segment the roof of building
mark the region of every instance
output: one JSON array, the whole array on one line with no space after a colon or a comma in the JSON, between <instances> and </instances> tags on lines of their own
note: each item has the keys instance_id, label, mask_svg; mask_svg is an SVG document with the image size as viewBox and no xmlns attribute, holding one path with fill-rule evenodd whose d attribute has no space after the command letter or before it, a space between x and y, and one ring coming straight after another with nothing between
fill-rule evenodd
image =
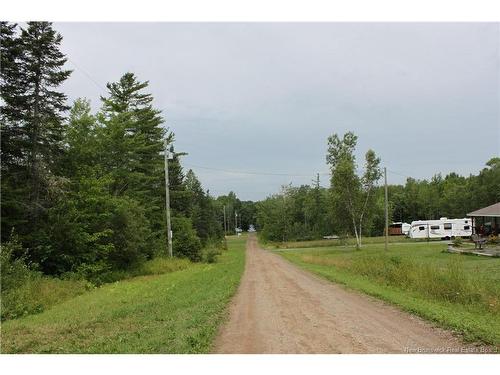
<instances>
[{"instance_id":1,"label":"roof of building","mask_svg":"<svg viewBox=\"0 0 500 375\"><path fill-rule=\"evenodd\" d=\"M467 214L467 216L476 216L483 217L481 216L490 217L500 217L500 202L498 202L494 204L477 210Z\"/></svg>"}]
</instances>

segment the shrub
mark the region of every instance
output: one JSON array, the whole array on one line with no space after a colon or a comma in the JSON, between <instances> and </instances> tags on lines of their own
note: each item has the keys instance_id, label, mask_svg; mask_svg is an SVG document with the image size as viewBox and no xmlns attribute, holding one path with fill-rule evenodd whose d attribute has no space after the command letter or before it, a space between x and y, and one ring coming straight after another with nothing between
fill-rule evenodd
<instances>
[{"instance_id":1,"label":"shrub","mask_svg":"<svg viewBox=\"0 0 500 375\"><path fill-rule=\"evenodd\" d=\"M54 305L81 294L94 287L92 284L84 280L62 280L57 278L40 276L40 274L33 274L25 283L15 288L5 292L2 289L2 314L2 320L18 318L22 316L41 312Z\"/></svg>"},{"instance_id":2,"label":"shrub","mask_svg":"<svg viewBox=\"0 0 500 375\"><path fill-rule=\"evenodd\" d=\"M162 257L157 257L153 259L148 261L141 265L136 275L155 275L167 273L185 269L189 267L192 263L187 259L172 258Z\"/></svg>"},{"instance_id":3,"label":"shrub","mask_svg":"<svg viewBox=\"0 0 500 375\"><path fill-rule=\"evenodd\" d=\"M493 244L491 245L496 245L500 244L500 237L495 235L490 235L488 239L488 243Z\"/></svg>"},{"instance_id":4,"label":"shrub","mask_svg":"<svg viewBox=\"0 0 500 375\"><path fill-rule=\"evenodd\" d=\"M217 261L217 256L221 254L221 251L217 249L214 247L208 247L204 252L203 260L208 263L216 263Z\"/></svg>"},{"instance_id":5,"label":"shrub","mask_svg":"<svg viewBox=\"0 0 500 375\"><path fill-rule=\"evenodd\" d=\"M1 320L12 319L26 315L40 312L53 305L82 293L91 288L92 284L82 280L70 279L61 280L54 278L42 276L41 272L30 269L23 258L15 258L13 254L18 253L22 253L22 248L15 237L9 242L5 243L2 247L1 256Z\"/></svg>"},{"instance_id":6,"label":"shrub","mask_svg":"<svg viewBox=\"0 0 500 375\"><path fill-rule=\"evenodd\" d=\"M45 227L37 236L37 245L30 252L30 256L41 265L41 269L45 274L58 275L70 272L76 272L91 280L98 280L103 274L118 270L126 270L154 256L156 236L151 233L151 223L147 220L145 210L142 205L130 197L109 194L111 181L107 178L96 178L90 177L80 179L74 189L63 196L48 211Z\"/></svg>"},{"instance_id":7,"label":"shrub","mask_svg":"<svg viewBox=\"0 0 500 375\"><path fill-rule=\"evenodd\" d=\"M120 198L116 203L115 209L112 215L110 222L111 229L113 233L112 238L113 247L109 255L108 260L115 269L126 269L140 263L153 255L154 249L151 248L150 238L152 234L149 228L149 223L146 218L144 209L134 200L126 198Z\"/></svg>"},{"instance_id":8,"label":"shrub","mask_svg":"<svg viewBox=\"0 0 500 375\"><path fill-rule=\"evenodd\" d=\"M452 242L453 244L453 246L458 247L462 246L463 242L462 238L460 237L455 237Z\"/></svg>"},{"instance_id":9,"label":"shrub","mask_svg":"<svg viewBox=\"0 0 500 375\"><path fill-rule=\"evenodd\" d=\"M6 292L22 285L36 274L27 266L25 258L23 255L25 251L14 234L11 241L7 242L2 245L0 254L1 270L0 277L2 294ZM14 255L22 255L16 259Z\"/></svg>"},{"instance_id":10,"label":"shrub","mask_svg":"<svg viewBox=\"0 0 500 375\"><path fill-rule=\"evenodd\" d=\"M182 217L174 217L172 220L173 242L173 252L176 257L187 258L194 262L202 261L202 246L190 219Z\"/></svg>"}]
</instances>

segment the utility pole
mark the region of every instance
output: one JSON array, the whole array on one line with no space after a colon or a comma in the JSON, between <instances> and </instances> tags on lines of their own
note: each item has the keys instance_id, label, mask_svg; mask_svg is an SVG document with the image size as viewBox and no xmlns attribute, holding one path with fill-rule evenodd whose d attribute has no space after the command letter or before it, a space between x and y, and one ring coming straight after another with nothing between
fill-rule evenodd
<instances>
[{"instance_id":1,"label":"utility pole","mask_svg":"<svg viewBox=\"0 0 500 375\"><path fill-rule=\"evenodd\" d=\"M168 147L168 141L169 140L165 139L164 144L165 148L164 152L165 156L165 187L166 207L167 229L168 253L169 257L173 257L172 244L172 232L171 228L170 207L169 184L168 164L168 160L173 160L173 147L169 152Z\"/></svg>"},{"instance_id":2,"label":"utility pole","mask_svg":"<svg viewBox=\"0 0 500 375\"><path fill-rule=\"evenodd\" d=\"M388 197L387 178L387 170L385 166L384 168L384 172L385 192L385 249L387 252L388 248Z\"/></svg>"},{"instance_id":3,"label":"utility pole","mask_svg":"<svg viewBox=\"0 0 500 375\"><path fill-rule=\"evenodd\" d=\"M238 215L236 211L235 212L235 232L237 235L236 227L237 229L237 219Z\"/></svg>"},{"instance_id":4,"label":"utility pole","mask_svg":"<svg viewBox=\"0 0 500 375\"><path fill-rule=\"evenodd\" d=\"M227 231L226 216L226 207L224 204L223 209L224 225L224 233L225 237L227 235Z\"/></svg>"}]
</instances>

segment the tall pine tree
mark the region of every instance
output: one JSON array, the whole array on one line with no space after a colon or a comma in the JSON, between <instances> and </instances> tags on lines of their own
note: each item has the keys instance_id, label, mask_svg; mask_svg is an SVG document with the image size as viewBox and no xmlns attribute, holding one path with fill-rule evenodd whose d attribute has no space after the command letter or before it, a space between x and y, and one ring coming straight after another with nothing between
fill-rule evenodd
<instances>
[{"instance_id":1,"label":"tall pine tree","mask_svg":"<svg viewBox=\"0 0 500 375\"><path fill-rule=\"evenodd\" d=\"M63 68L66 61L64 54L59 50L62 39L61 35L54 30L50 22L28 22L27 28L21 28L20 36L16 36L13 25L2 24L2 45L6 52L5 57L6 66L2 70L2 128L6 130L7 140L2 145L2 158L4 154L10 165L4 176L8 180L3 186L5 194L16 204L18 212L1 212L7 216L2 223L3 233L8 233L16 221L23 224L15 228L22 234L30 234L29 247L36 246L36 233L40 219L50 204L50 196L58 187L55 171L63 149L62 141L64 129L64 113L68 108L65 103L67 97L56 89L70 76L71 71ZM10 220L12 213L16 215L16 220ZM15 184L8 183L15 180ZM18 188L25 185L25 189Z\"/></svg>"},{"instance_id":2,"label":"tall pine tree","mask_svg":"<svg viewBox=\"0 0 500 375\"><path fill-rule=\"evenodd\" d=\"M2 176L1 183L2 196L1 215L2 241L8 239L11 233L11 229L24 224L26 219L23 214L24 202L27 192L25 187L27 174L24 160L25 140L24 131L21 114L18 110L19 83L21 76L18 67L22 51L21 42L16 32L17 25L6 22L0 22L0 91L2 100L0 104L1 140L1 172Z\"/></svg>"},{"instance_id":3,"label":"tall pine tree","mask_svg":"<svg viewBox=\"0 0 500 375\"><path fill-rule=\"evenodd\" d=\"M148 86L148 82L140 82L133 73L125 73L118 82L106 84L109 91L108 97L101 97L103 104L100 119L103 126L102 151L104 166L113 177L112 193L117 196L126 195L140 202L146 211L146 215L157 238L165 231L164 219L164 174L163 143L166 135L172 142L173 134L161 127L164 121L161 116L161 112L153 107L153 98L151 94L143 92Z\"/></svg>"}]
</instances>

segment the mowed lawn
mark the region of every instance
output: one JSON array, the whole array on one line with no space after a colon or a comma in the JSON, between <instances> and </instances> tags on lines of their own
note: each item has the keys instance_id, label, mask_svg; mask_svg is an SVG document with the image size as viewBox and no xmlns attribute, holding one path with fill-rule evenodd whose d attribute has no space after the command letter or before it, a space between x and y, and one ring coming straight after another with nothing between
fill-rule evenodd
<instances>
[{"instance_id":1,"label":"mowed lawn","mask_svg":"<svg viewBox=\"0 0 500 375\"><path fill-rule=\"evenodd\" d=\"M500 258L493 258L445 253L446 246L445 242L421 242L391 243L386 253L383 243L368 244L358 251L349 246L335 246L325 247L323 243L318 247L313 241L310 248L305 248L309 242L305 242L295 249L274 250L290 261L301 267L328 279L384 300L463 335L466 340L477 341L500 347Z\"/></svg>"},{"instance_id":2,"label":"mowed lawn","mask_svg":"<svg viewBox=\"0 0 500 375\"><path fill-rule=\"evenodd\" d=\"M226 305L236 291L244 266L245 237L227 239L229 251L224 251L216 264L195 264L187 269L166 274L151 276L143 276L107 285L57 305L40 314L2 323L1 353L205 353L210 351L212 343L220 324L224 318Z\"/></svg>"}]
</instances>

